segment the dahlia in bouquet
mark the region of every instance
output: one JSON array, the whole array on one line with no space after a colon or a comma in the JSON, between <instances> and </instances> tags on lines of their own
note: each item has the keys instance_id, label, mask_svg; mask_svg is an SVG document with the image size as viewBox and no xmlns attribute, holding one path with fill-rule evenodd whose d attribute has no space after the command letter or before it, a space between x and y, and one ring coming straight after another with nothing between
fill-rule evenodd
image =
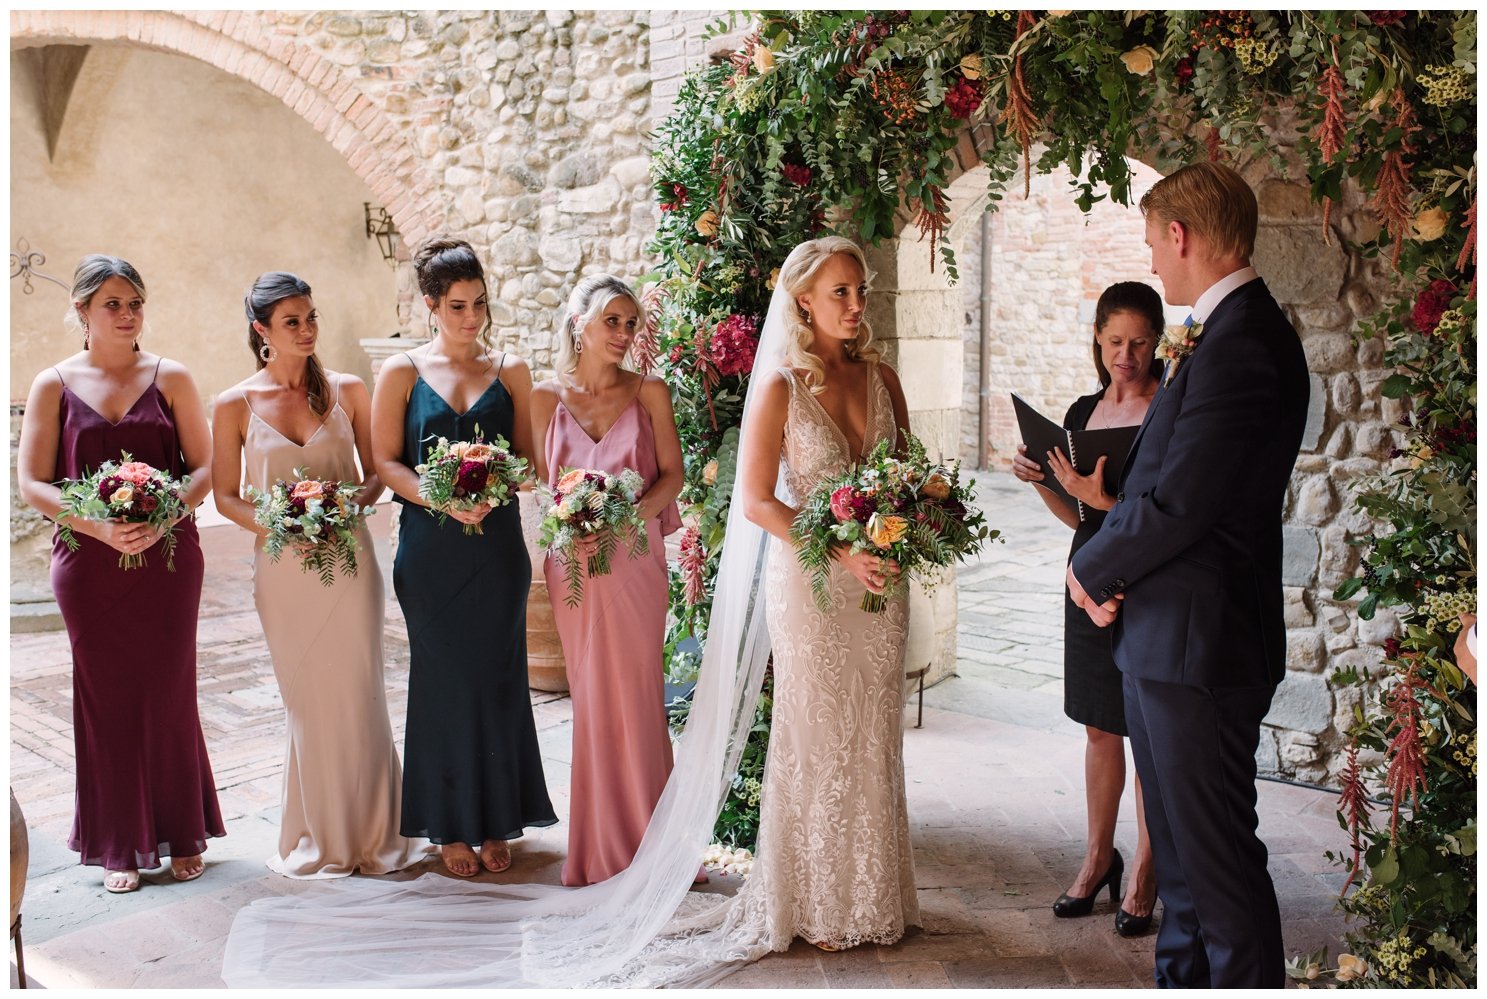
<instances>
[{"instance_id":1,"label":"dahlia in bouquet","mask_svg":"<svg viewBox=\"0 0 1487 999\"><path fill-rule=\"evenodd\" d=\"M337 570L347 576L357 575L358 529L375 509L357 504L354 500L361 487L357 483L310 479L305 469L296 468L294 481L277 480L267 492L248 487L248 499L255 505L255 521L269 531L263 547L271 562L277 562L286 546L298 556L303 571L317 573L323 585L333 586Z\"/></svg>"},{"instance_id":2,"label":"dahlia in bouquet","mask_svg":"<svg viewBox=\"0 0 1487 999\"><path fill-rule=\"evenodd\" d=\"M639 514L637 505L645 483L638 471L626 468L615 474L584 468L565 469L553 490L544 488L545 514L540 526L540 543L551 550L562 565L568 585L567 606L576 607L582 599L583 576L600 576L611 572L611 557L621 539L627 543L631 559L648 554L648 539L645 524ZM585 556L579 545L589 539L593 540L593 552Z\"/></svg>"},{"instance_id":3,"label":"dahlia in bouquet","mask_svg":"<svg viewBox=\"0 0 1487 999\"><path fill-rule=\"evenodd\" d=\"M960 482L958 464L929 461L921 441L909 434L905 457L892 457L888 440L880 443L864 463L821 485L808 499L793 522L791 532L800 561L810 575L813 593L820 609L829 610L828 580L833 548L846 544L852 553L867 552L897 562L900 572L889 577L882 594L866 593L860 606L863 611L881 612L912 576L933 585L932 569L948 566L979 551L984 543L999 538L1000 532L987 528L983 513L971 506L973 481Z\"/></svg>"},{"instance_id":4,"label":"dahlia in bouquet","mask_svg":"<svg viewBox=\"0 0 1487 999\"><path fill-rule=\"evenodd\" d=\"M492 442L484 441L477 423L474 441L465 442L439 437L423 462L414 468L419 477L419 495L430 503L430 514L439 518L441 524L446 521L450 510L468 511L484 503L496 508L510 502L514 492L528 476L528 462L511 454L509 443L498 434ZM480 524L464 524L463 531L465 535L484 534Z\"/></svg>"},{"instance_id":5,"label":"dahlia in bouquet","mask_svg":"<svg viewBox=\"0 0 1487 999\"><path fill-rule=\"evenodd\" d=\"M175 541L173 523L188 512L182 497L190 481L189 475L178 480L146 463L134 461L129 453L122 452L122 463L106 460L93 475L60 482L61 500L57 521L59 535L70 550L76 551L80 545L64 519L143 523L162 528L167 570L174 572ZM118 564L121 569L134 569L147 565L144 553L121 554Z\"/></svg>"}]
</instances>

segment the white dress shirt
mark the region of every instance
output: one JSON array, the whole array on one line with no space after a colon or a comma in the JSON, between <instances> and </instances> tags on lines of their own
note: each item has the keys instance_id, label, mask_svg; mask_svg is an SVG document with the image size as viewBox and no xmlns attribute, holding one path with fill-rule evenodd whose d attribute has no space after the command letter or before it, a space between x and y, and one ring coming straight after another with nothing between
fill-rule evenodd
<instances>
[{"instance_id":1,"label":"white dress shirt","mask_svg":"<svg viewBox=\"0 0 1487 999\"><path fill-rule=\"evenodd\" d=\"M1251 266L1247 266L1226 276L1212 285L1200 295L1194 304L1191 311L1193 323L1204 323L1220 303L1232 293L1259 276L1256 270Z\"/></svg>"}]
</instances>

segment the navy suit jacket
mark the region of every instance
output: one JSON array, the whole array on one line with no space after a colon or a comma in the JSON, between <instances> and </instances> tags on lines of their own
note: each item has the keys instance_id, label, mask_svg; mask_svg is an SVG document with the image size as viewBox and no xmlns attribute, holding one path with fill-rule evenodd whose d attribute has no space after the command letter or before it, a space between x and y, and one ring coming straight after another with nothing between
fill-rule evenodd
<instances>
[{"instance_id":1,"label":"navy suit jacket","mask_svg":"<svg viewBox=\"0 0 1487 999\"><path fill-rule=\"evenodd\" d=\"M1091 597L1103 602L1120 591L1126 594L1113 629L1114 657L1122 672L1143 679L1208 687L1273 686L1284 677L1286 648L1282 582L1282 518L1286 489L1304 432L1310 387L1305 357L1296 332L1260 279L1237 288L1214 309L1191 352L1153 399L1126 463L1116 503L1097 534L1073 556L1073 573Z\"/></svg>"}]
</instances>

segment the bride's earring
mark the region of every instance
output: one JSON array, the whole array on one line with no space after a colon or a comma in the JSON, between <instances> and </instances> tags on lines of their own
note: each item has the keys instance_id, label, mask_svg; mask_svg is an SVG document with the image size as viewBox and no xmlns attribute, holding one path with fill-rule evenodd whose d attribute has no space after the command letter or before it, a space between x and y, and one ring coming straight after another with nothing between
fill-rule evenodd
<instances>
[{"instance_id":1,"label":"bride's earring","mask_svg":"<svg viewBox=\"0 0 1487 999\"><path fill-rule=\"evenodd\" d=\"M260 358L265 364L270 363L277 357L277 352L269 342L264 341L258 352Z\"/></svg>"},{"instance_id":2,"label":"bride's earring","mask_svg":"<svg viewBox=\"0 0 1487 999\"><path fill-rule=\"evenodd\" d=\"M810 327L813 323L813 319L811 313L806 309L802 307L801 310L806 325Z\"/></svg>"}]
</instances>

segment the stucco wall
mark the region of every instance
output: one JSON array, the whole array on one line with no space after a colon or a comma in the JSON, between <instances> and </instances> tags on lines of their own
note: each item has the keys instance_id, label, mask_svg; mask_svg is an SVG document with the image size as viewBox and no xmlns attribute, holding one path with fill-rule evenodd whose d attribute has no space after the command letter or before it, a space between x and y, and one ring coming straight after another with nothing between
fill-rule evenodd
<instances>
[{"instance_id":1,"label":"stucco wall","mask_svg":"<svg viewBox=\"0 0 1487 999\"><path fill-rule=\"evenodd\" d=\"M242 297L257 274L272 269L291 270L311 283L322 318L320 355L330 368L371 375L357 338L389 335L396 327L394 272L364 233L363 204L373 196L340 155L299 116L258 88L193 59L143 50L103 46L87 57L106 69L85 94L75 93L54 161L48 158L31 58L38 50L20 50L11 60L11 243L22 237L48 257L44 270L68 283L78 260L89 251L114 254L135 263L148 287L146 346L188 365L206 400L255 370L247 343ZM30 296L12 283L10 398L24 399L33 375L81 346L61 329L68 295L54 284L34 280Z\"/></svg>"}]
</instances>

